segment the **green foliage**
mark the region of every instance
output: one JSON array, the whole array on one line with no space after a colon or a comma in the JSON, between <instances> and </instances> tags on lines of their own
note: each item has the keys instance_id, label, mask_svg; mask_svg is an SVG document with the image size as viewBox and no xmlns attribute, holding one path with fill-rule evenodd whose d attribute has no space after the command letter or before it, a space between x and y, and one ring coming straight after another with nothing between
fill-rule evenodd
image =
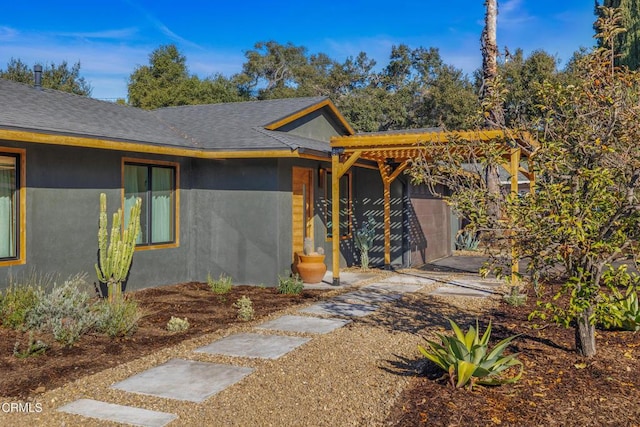
<instances>
[{"instance_id":1,"label":"green foliage","mask_svg":"<svg viewBox=\"0 0 640 427\"><path fill-rule=\"evenodd\" d=\"M477 251L480 241L477 237L477 232L470 230L464 230L457 235L455 243L456 250Z\"/></svg>"},{"instance_id":2,"label":"green foliage","mask_svg":"<svg viewBox=\"0 0 640 427\"><path fill-rule=\"evenodd\" d=\"M355 243L361 254L361 270L369 270L369 250L373 247L376 231L375 233L376 222L372 215L368 215L367 219L355 232Z\"/></svg>"},{"instance_id":3,"label":"green foliage","mask_svg":"<svg viewBox=\"0 0 640 427\"><path fill-rule=\"evenodd\" d=\"M55 340L67 346L71 346L84 334L91 330L95 325L98 319L91 306L89 294L81 288L88 288L86 281L86 274L80 274L72 276L61 285L55 284L51 292L47 294L29 311L25 322L28 328L52 333Z\"/></svg>"},{"instance_id":4,"label":"green foliage","mask_svg":"<svg viewBox=\"0 0 640 427\"><path fill-rule=\"evenodd\" d=\"M107 285L109 301L114 301L121 298L122 292L122 283L128 275L130 269L138 235L140 231L140 217L142 200L138 197L130 212L129 223L124 232L121 231L122 215L122 210L118 209L113 215L110 239L108 239L107 203L106 194L100 193L100 210L98 236L98 256L99 262L94 265L98 279Z\"/></svg>"},{"instance_id":5,"label":"green foliage","mask_svg":"<svg viewBox=\"0 0 640 427\"><path fill-rule=\"evenodd\" d=\"M143 315L136 301L128 298L121 298L112 302L101 300L94 307L97 317L95 328L97 332L105 334L112 338L130 336L137 330L138 324Z\"/></svg>"},{"instance_id":6,"label":"green foliage","mask_svg":"<svg viewBox=\"0 0 640 427\"><path fill-rule=\"evenodd\" d=\"M602 6L610 8L618 8L621 16L621 25L626 29L615 35L615 44L620 54L619 58L616 58L616 63L620 65L624 65L633 70L637 70L640 66L640 9L636 1L626 0L603 0ZM596 0L596 15L600 20L606 16L605 11L600 7L600 2Z\"/></svg>"},{"instance_id":7,"label":"green foliage","mask_svg":"<svg viewBox=\"0 0 640 427\"><path fill-rule=\"evenodd\" d=\"M20 359L31 357L35 357L44 354L49 347L46 343L39 339L38 340L34 339L33 332L30 331L28 334L28 341L25 348L22 350L20 349L21 345L19 340L15 342L13 353L14 356Z\"/></svg>"},{"instance_id":8,"label":"green foliage","mask_svg":"<svg viewBox=\"0 0 640 427\"><path fill-rule=\"evenodd\" d=\"M520 292L520 287L516 285L510 287L511 288L509 293L503 296L503 299L510 305L516 307L521 306L525 304L527 299L527 295Z\"/></svg>"},{"instance_id":9,"label":"green foliage","mask_svg":"<svg viewBox=\"0 0 640 427\"><path fill-rule=\"evenodd\" d=\"M168 331L173 332L182 332L187 330L190 326L190 325L187 318L185 317L184 319L177 317L172 316L170 320L168 321L167 326L166 325Z\"/></svg>"},{"instance_id":10,"label":"green foliage","mask_svg":"<svg viewBox=\"0 0 640 427\"><path fill-rule=\"evenodd\" d=\"M471 390L475 384L490 385L496 385L515 382L519 380L523 371L523 364L516 358L517 354L503 355L504 351L512 340L518 336L513 336L505 339L496 344L493 349L489 350L489 342L491 331L491 321L482 337L476 319L476 327L470 326L466 335L453 320L449 319L450 325L456 335L448 336L437 334L440 339L440 343L426 339L427 347L418 346L421 353L427 358L449 374L451 384L457 388L468 386ZM519 371L516 375L508 377L505 371L513 367L520 367Z\"/></svg>"},{"instance_id":11,"label":"green foliage","mask_svg":"<svg viewBox=\"0 0 640 427\"><path fill-rule=\"evenodd\" d=\"M54 63L44 65L42 73L42 87L71 93L83 96L90 96L92 91L91 87L80 74L80 62L76 63L69 68L68 62L64 61L59 66ZM12 58L8 64L6 70L0 70L0 78L15 81L20 83L33 85L34 81L34 75L32 69L19 59Z\"/></svg>"},{"instance_id":12,"label":"green foliage","mask_svg":"<svg viewBox=\"0 0 640 427\"><path fill-rule=\"evenodd\" d=\"M221 75L217 74L203 80L196 76L190 74L186 65L186 57L179 51L175 45L166 45L158 48L149 55L149 65L138 66L129 77L128 90L129 103L133 106L148 109L152 109L173 106L203 104L240 101L247 98L240 93L239 84L232 79L228 79Z\"/></svg>"},{"instance_id":13,"label":"green foliage","mask_svg":"<svg viewBox=\"0 0 640 427\"><path fill-rule=\"evenodd\" d=\"M253 319L255 314L253 306L251 299L245 296L243 296L235 302L232 306L237 309L237 316L239 320L245 321L249 321Z\"/></svg>"},{"instance_id":14,"label":"green foliage","mask_svg":"<svg viewBox=\"0 0 640 427\"><path fill-rule=\"evenodd\" d=\"M223 273L221 273L218 279L213 279L209 273L207 276L207 282L212 292L218 295L222 295L227 293L231 291L232 287L232 277L228 276Z\"/></svg>"},{"instance_id":15,"label":"green foliage","mask_svg":"<svg viewBox=\"0 0 640 427\"><path fill-rule=\"evenodd\" d=\"M34 283L27 283L23 284L13 283L5 290L4 294L0 293L0 322L2 326L14 329L19 329L25 326L26 320L29 313L33 308L39 304L44 294L43 288L39 285Z\"/></svg>"},{"instance_id":16,"label":"green foliage","mask_svg":"<svg viewBox=\"0 0 640 427\"><path fill-rule=\"evenodd\" d=\"M527 133L516 130L502 138L489 141L453 141L440 147L425 147L423 155L415 161L412 175L415 181L428 183L431 189L448 188L446 199L458 214L468 219L473 229L482 230L483 240L492 251L497 262L510 262L511 258L529 260L529 273L543 281L551 275L562 278L563 286L549 297L542 293L539 314L567 327L576 327L576 347L579 353L588 357L595 355L595 324L601 313L607 310L609 291L602 281L603 272L613 263L637 252L640 239L640 199L637 188L640 153L640 128L637 123L640 112L640 75L614 66L614 40L619 31L620 15L615 11L607 10L598 24L601 47L583 55L576 56L571 65L571 79L547 79L532 83L535 105L527 121L522 124ZM530 154L528 161L520 164L521 168L536 175L535 191L524 195L512 194L506 191L490 192L485 174L501 165L511 147L520 148L522 153ZM505 82L497 79L492 102L506 99ZM501 219L490 214L490 205L500 205ZM543 69L549 65L547 59L541 58L535 69Z\"/></svg>"},{"instance_id":17,"label":"green foliage","mask_svg":"<svg viewBox=\"0 0 640 427\"><path fill-rule=\"evenodd\" d=\"M292 275L286 274L278 277L278 284L277 289L279 293L289 295L297 295L301 293L304 288L304 284L301 278L296 274Z\"/></svg>"}]
</instances>

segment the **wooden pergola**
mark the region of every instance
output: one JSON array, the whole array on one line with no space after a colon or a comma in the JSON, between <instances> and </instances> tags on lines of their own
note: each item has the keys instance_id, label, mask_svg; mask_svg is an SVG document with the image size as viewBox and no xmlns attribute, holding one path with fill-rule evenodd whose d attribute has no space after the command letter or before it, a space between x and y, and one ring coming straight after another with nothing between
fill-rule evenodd
<instances>
[{"instance_id":1,"label":"wooden pergola","mask_svg":"<svg viewBox=\"0 0 640 427\"><path fill-rule=\"evenodd\" d=\"M384 240L384 259L385 267L391 267L391 209L390 190L392 182L409 167L411 160L418 157L422 147L430 145L444 145L452 141L496 141L496 144L504 144L508 141L509 151L502 166L510 173L511 192L518 192L518 174L522 173L529 180L532 191L535 184L534 175L520 165L521 158L529 156L535 144L528 134L517 134L501 130L483 130L462 132L421 131L401 133L374 133L331 137L332 174L331 172L332 200L340 200L340 179L358 160L366 160L376 163L383 182ZM332 238L332 258L333 286L340 286L340 241L336 238ZM334 202L331 207L333 219L339 218L340 204ZM332 220L332 236L339 236L339 221ZM517 272L518 266L517 260L512 259L512 272Z\"/></svg>"}]
</instances>

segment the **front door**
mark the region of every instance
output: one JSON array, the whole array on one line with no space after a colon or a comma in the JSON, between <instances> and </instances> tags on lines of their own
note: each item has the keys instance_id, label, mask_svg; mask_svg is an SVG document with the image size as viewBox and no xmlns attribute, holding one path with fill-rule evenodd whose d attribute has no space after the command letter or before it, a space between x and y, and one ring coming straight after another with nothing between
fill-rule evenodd
<instances>
[{"instance_id":1,"label":"front door","mask_svg":"<svg viewBox=\"0 0 640 427\"><path fill-rule=\"evenodd\" d=\"M313 218L314 214L313 197L313 169L297 167L293 167L292 176L292 219L293 251L292 258L295 262L295 253L303 251L304 238L308 237L313 238Z\"/></svg>"}]
</instances>

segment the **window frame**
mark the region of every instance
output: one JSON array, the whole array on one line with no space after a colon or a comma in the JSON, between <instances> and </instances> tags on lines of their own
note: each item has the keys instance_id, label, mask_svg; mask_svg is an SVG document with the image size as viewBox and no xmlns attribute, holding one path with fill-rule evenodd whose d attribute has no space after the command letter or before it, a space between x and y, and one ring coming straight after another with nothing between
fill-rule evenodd
<instances>
[{"instance_id":1,"label":"window frame","mask_svg":"<svg viewBox=\"0 0 640 427\"><path fill-rule=\"evenodd\" d=\"M326 234L326 241L332 241L333 238L330 227L326 225L330 223L332 196L332 171L330 167L323 170L322 168L324 177L325 216ZM347 232L340 235L340 240L350 240L353 236L353 213L352 209L353 205L353 176L351 171L347 171L340 179L341 180L346 178L348 182L347 185L348 190L347 207L347 214L348 218L347 225Z\"/></svg>"},{"instance_id":2,"label":"window frame","mask_svg":"<svg viewBox=\"0 0 640 427\"><path fill-rule=\"evenodd\" d=\"M16 194L18 199L16 205L17 218L16 225L16 247L15 256L12 257L0 258L0 267L18 265L22 265L26 263L26 150L18 148L0 147L0 155L7 155L16 158L16 166L17 170L16 177Z\"/></svg>"},{"instance_id":3,"label":"window frame","mask_svg":"<svg viewBox=\"0 0 640 427\"><path fill-rule=\"evenodd\" d=\"M123 157L121 165L121 205L124 213L125 203L125 165L142 166L149 168L156 166L173 168L174 174L173 202L174 222L174 240L170 242L155 243L144 243L136 245L136 251L141 250L149 250L180 247L180 164L175 162ZM151 227L150 223L149 221L147 227ZM150 194L152 190L147 190ZM124 229L124 220L122 226Z\"/></svg>"}]
</instances>

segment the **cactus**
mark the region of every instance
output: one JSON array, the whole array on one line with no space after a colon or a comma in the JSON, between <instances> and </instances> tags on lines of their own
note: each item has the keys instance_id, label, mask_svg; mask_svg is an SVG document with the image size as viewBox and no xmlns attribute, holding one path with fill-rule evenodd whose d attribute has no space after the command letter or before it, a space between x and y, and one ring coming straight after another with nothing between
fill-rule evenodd
<instances>
[{"instance_id":1,"label":"cactus","mask_svg":"<svg viewBox=\"0 0 640 427\"><path fill-rule=\"evenodd\" d=\"M314 247L313 241L310 237L306 237L305 239L304 237L303 251L304 255L309 255L313 253L313 245Z\"/></svg>"},{"instance_id":2,"label":"cactus","mask_svg":"<svg viewBox=\"0 0 640 427\"><path fill-rule=\"evenodd\" d=\"M107 285L109 302L113 302L122 297L122 284L128 275L135 249L137 237L140 231L141 198L137 198L135 204L131 209L129 225L125 230L121 232L122 210L118 209L113 215L112 225L110 238L108 238L107 226L108 227L106 194L100 193L100 209L98 239L98 262L95 267L98 279Z\"/></svg>"},{"instance_id":3,"label":"cactus","mask_svg":"<svg viewBox=\"0 0 640 427\"><path fill-rule=\"evenodd\" d=\"M370 215L368 215L367 221L363 223L361 227L355 233L355 243L361 253L361 269L365 271L369 269L369 251L372 247L375 239L375 219Z\"/></svg>"}]
</instances>

